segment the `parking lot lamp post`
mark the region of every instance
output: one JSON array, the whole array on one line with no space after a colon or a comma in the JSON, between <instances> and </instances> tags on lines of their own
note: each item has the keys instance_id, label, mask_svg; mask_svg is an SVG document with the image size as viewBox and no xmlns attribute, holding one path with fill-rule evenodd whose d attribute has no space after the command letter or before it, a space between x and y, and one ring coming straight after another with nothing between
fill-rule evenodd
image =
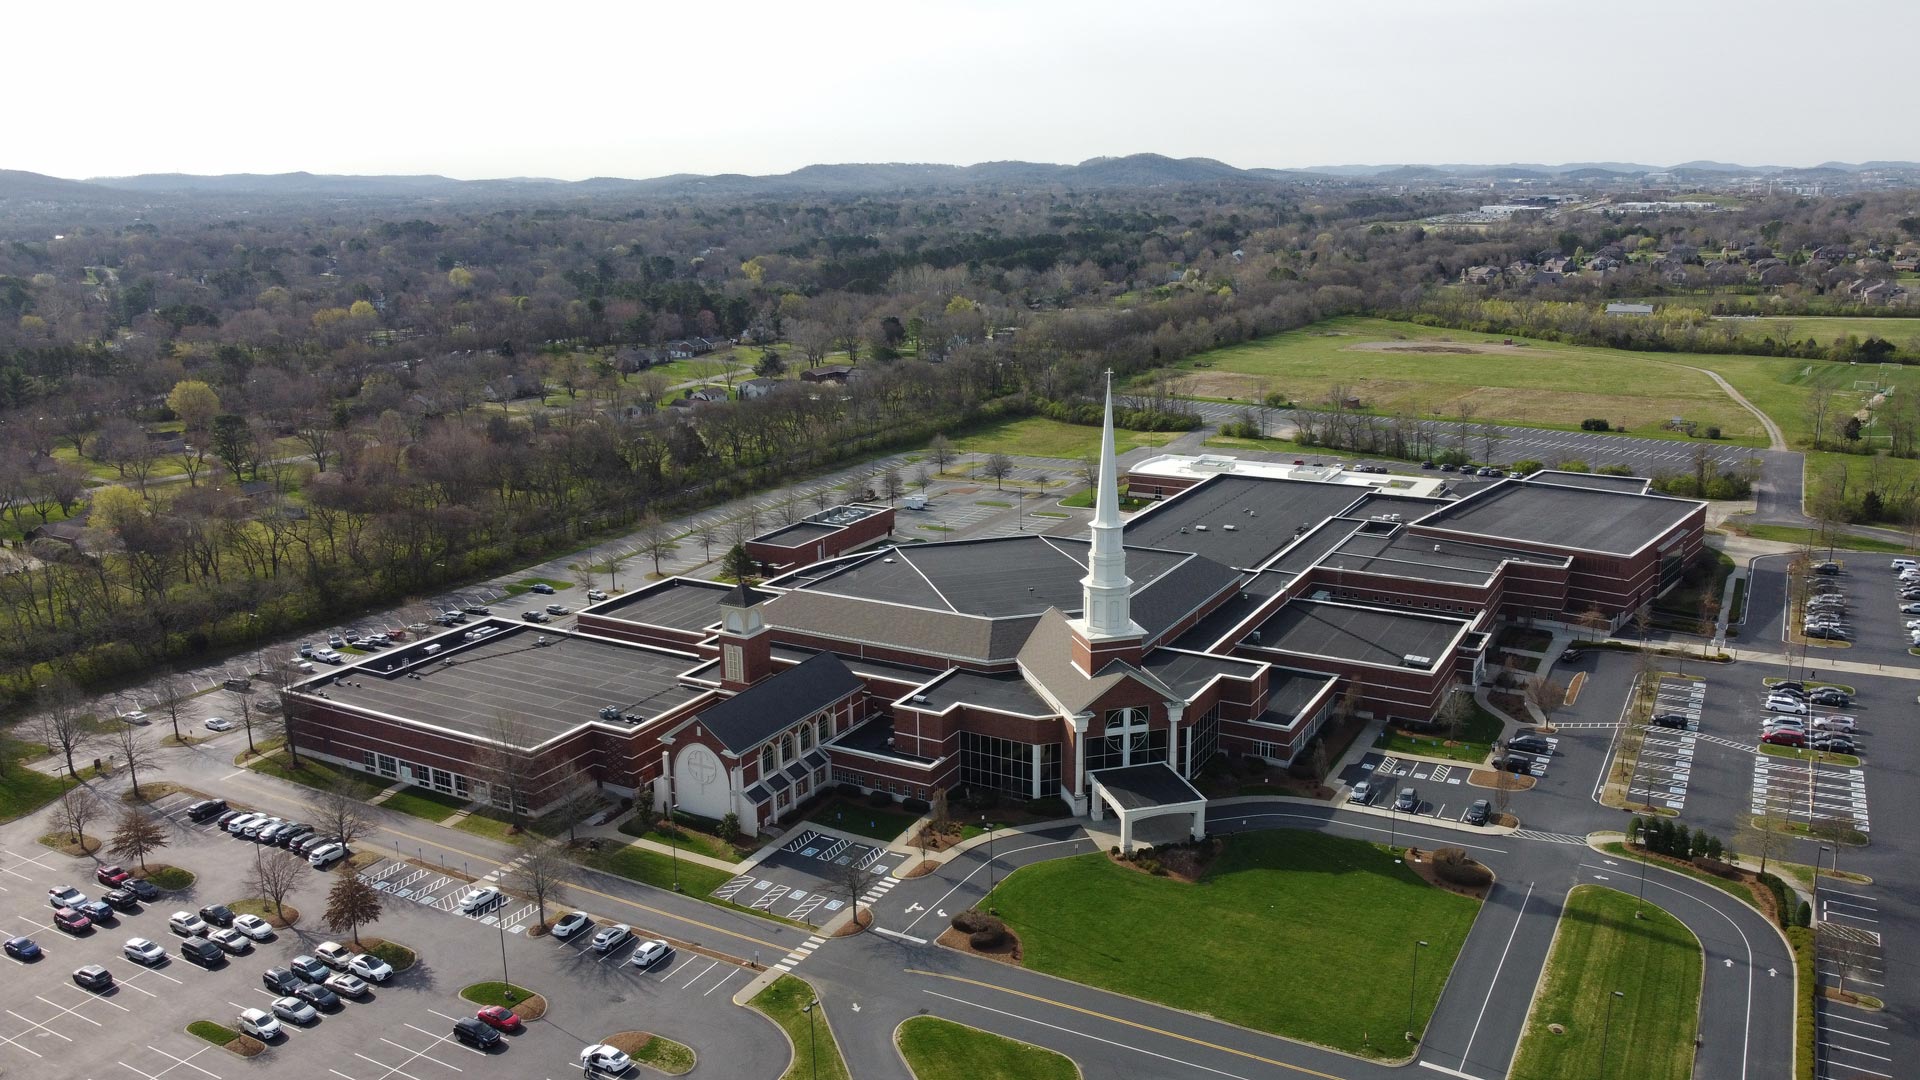
<instances>
[{"instance_id":1,"label":"parking lot lamp post","mask_svg":"<svg viewBox=\"0 0 1920 1080\"><path fill-rule=\"evenodd\" d=\"M500 943L503 971L503 993L506 1000L510 1002L514 1001L514 996L507 965L507 954L505 946L504 916L496 924L499 930Z\"/></svg>"},{"instance_id":2,"label":"parking lot lamp post","mask_svg":"<svg viewBox=\"0 0 1920 1080\"><path fill-rule=\"evenodd\" d=\"M1625 998L1622 991L1615 990L1610 992L1607 1002L1606 1019L1603 1028L1603 1040L1600 1055L1599 1069L1596 1073L1596 1077L1603 1077L1608 1045L1610 1037L1611 1016L1615 1000Z\"/></svg>"},{"instance_id":3,"label":"parking lot lamp post","mask_svg":"<svg viewBox=\"0 0 1920 1080\"><path fill-rule=\"evenodd\" d=\"M1413 1041L1415 1033L1415 1017L1417 993L1417 983L1418 959L1422 948L1428 947L1429 943L1424 940L1417 940L1412 949L1412 961L1410 981L1409 1004L1409 1010L1407 1028L1407 1040Z\"/></svg>"},{"instance_id":4,"label":"parking lot lamp post","mask_svg":"<svg viewBox=\"0 0 1920 1080\"><path fill-rule=\"evenodd\" d=\"M994 861L994 835L995 825L987 821L983 814L982 819L982 827L986 831L989 841L988 867L990 875L989 893L997 884Z\"/></svg>"},{"instance_id":5,"label":"parking lot lamp post","mask_svg":"<svg viewBox=\"0 0 1920 1080\"><path fill-rule=\"evenodd\" d=\"M801 1010L807 1015L809 1026L810 1064L809 1080L817 1079L817 1041L814 1028L813 1012L819 1005L818 998L813 998Z\"/></svg>"},{"instance_id":6,"label":"parking lot lamp post","mask_svg":"<svg viewBox=\"0 0 1920 1080\"><path fill-rule=\"evenodd\" d=\"M1635 844L1640 848L1639 854L1640 870L1640 886L1636 912L1636 920L1642 917L1641 909L1644 905L1644 894L1646 874L1647 853L1645 843L1647 824L1643 821L1637 830L1634 839Z\"/></svg>"},{"instance_id":7,"label":"parking lot lamp post","mask_svg":"<svg viewBox=\"0 0 1920 1080\"><path fill-rule=\"evenodd\" d=\"M667 829L672 853L673 867L673 877L672 888L676 893L682 890L678 879L677 858L677 830L675 824L675 816L677 812L677 803L670 803L668 809Z\"/></svg>"}]
</instances>

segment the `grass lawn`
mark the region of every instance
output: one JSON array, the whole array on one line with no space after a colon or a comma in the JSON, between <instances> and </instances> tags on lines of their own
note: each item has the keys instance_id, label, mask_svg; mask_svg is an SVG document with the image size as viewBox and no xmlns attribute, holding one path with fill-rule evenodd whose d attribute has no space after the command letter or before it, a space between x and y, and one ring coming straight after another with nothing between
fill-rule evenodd
<instances>
[{"instance_id":1,"label":"grass lawn","mask_svg":"<svg viewBox=\"0 0 1920 1080\"><path fill-rule=\"evenodd\" d=\"M247 764L248 768L292 782L319 789L328 789L337 784L350 785L362 801L384 789L385 784L356 771L308 756L300 758L300 768L292 768L284 751L252 759Z\"/></svg>"},{"instance_id":2,"label":"grass lawn","mask_svg":"<svg viewBox=\"0 0 1920 1080\"><path fill-rule=\"evenodd\" d=\"M863 802L839 799L826 803L806 819L836 830L888 842L900 836L921 816L903 811L873 808Z\"/></svg>"},{"instance_id":3,"label":"grass lawn","mask_svg":"<svg viewBox=\"0 0 1920 1080\"><path fill-rule=\"evenodd\" d=\"M380 806L437 823L442 821L467 804L469 800L418 787L409 787L392 795L378 805Z\"/></svg>"},{"instance_id":4,"label":"grass lawn","mask_svg":"<svg viewBox=\"0 0 1920 1080\"><path fill-rule=\"evenodd\" d=\"M297 922L300 916L299 910L292 904L275 905L268 899L255 897L239 899L229 902L227 906L236 914L253 914L267 921L276 928L285 928Z\"/></svg>"},{"instance_id":5,"label":"grass lawn","mask_svg":"<svg viewBox=\"0 0 1920 1080\"><path fill-rule=\"evenodd\" d=\"M1079 1080L1080 1074L1072 1061L1056 1052L932 1016L915 1016L902 1023L894 1035L900 1051L917 1080Z\"/></svg>"},{"instance_id":6,"label":"grass lawn","mask_svg":"<svg viewBox=\"0 0 1920 1080\"><path fill-rule=\"evenodd\" d=\"M1252 401L1277 388L1301 403L1321 402L1337 384L1368 408L1387 413L1406 411L1425 416L1457 417L1470 407L1482 418L1533 424L1576 425L1587 417L1604 417L1638 435L1660 435L1665 422L1676 415L1720 428L1731 439L1760 444L1763 433L1757 419L1730 399L1707 375L1675 365L1712 366L1704 361L1729 359L1681 354L1638 355L1618 350L1513 339L1517 346L1503 346L1506 337L1375 318L1342 317L1259 340L1200 353L1181 364L1185 395Z\"/></svg>"},{"instance_id":7,"label":"grass lawn","mask_svg":"<svg viewBox=\"0 0 1920 1080\"><path fill-rule=\"evenodd\" d=\"M516 583L508 584L507 589L508 595L517 596L531 592L534 585L544 584L552 587L556 592L574 587L572 582L549 578L529 577Z\"/></svg>"},{"instance_id":8,"label":"grass lawn","mask_svg":"<svg viewBox=\"0 0 1920 1080\"><path fill-rule=\"evenodd\" d=\"M986 454L999 453L1070 459L1079 459L1096 455L1099 450L1101 428L1071 424L1042 417L1028 417L992 421L973 428L951 442L956 451ZM1122 453L1147 443L1149 435L1125 430L1116 430L1116 451ZM1162 433L1152 438L1161 444L1180 433Z\"/></svg>"},{"instance_id":9,"label":"grass lawn","mask_svg":"<svg viewBox=\"0 0 1920 1080\"><path fill-rule=\"evenodd\" d=\"M1799 545L1806 545L1810 539L1818 545L1815 551L1823 553L1828 545L1820 540L1816 530L1781 526L1749 524L1729 521L1728 528L1753 538ZM1837 533L1830 538L1834 549L1894 554L1913 554L1913 549L1896 542Z\"/></svg>"},{"instance_id":10,"label":"grass lawn","mask_svg":"<svg viewBox=\"0 0 1920 1080\"><path fill-rule=\"evenodd\" d=\"M1058 505L1079 508L1093 508L1097 493L1095 487L1085 487L1077 492L1057 501ZM1127 496L1128 486L1122 481L1118 488L1122 512L1130 512L1151 505L1152 500L1131 498Z\"/></svg>"},{"instance_id":11,"label":"grass lawn","mask_svg":"<svg viewBox=\"0 0 1920 1080\"><path fill-rule=\"evenodd\" d=\"M1704 954L1697 940L1685 926L1656 905L1639 905L1632 894L1584 884L1571 891L1557 931L1543 984L1537 994L1510 1075L1515 1080L1551 1080L1578 1075L1653 1080L1685 1080L1692 1075ZM1624 995L1612 1000L1611 1033L1606 1032L1608 1003L1614 990ZM1604 1068L1599 1060L1603 1037L1608 1045ZM1565 1034L1552 1034L1548 1024L1563 1024ZM1645 917L1635 920L1636 907Z\"/></svg>"},{"instance_id":12,"label":"grass lawn","mask_svg":"<svg viewBox=\"0 0 1920 1080\"><path fill-rule=\"evenodd\" d=\"M1800 760L1811 760L1817 757L1819 764L1849 767L1858 767L1862 762L1856 755L1834 752L1814 751L1810 749L1763 743L1758 747L1761 753L1768 756Z\"/></svg>"},{"instance_id":13,"label":"grass lawn","mask_svg":"<svg viewBox=\"0 0 1920 1080\"><path fill-rule=\"evenodd\" d=\"M706 856L730 862L737 861L740 857L733 847L717 837L683 827L670 825L663 821L656 821L651 829L642 831L637 818L629 818L617 827L625 835L639 837L667 845L678 844L682 850L693 851Z\"/></svg>"},{"instance_id":14,"label":"grass lawn","mask_svg":"<svg viewBox=\"0 0 1920 1080\"><path fill-rule=\"evenodd\" d=\"M647 848L623 844L616 848L587 852L582 861L589 867L664 889L671 889L675 880L675 861L670 852L656 852ZM784 921L767 913L713 899L711 893L732 878L732 873L681 858L677 864L677 876L682 892L692 897L759 916Z\"/></svg>"},{"instance_id":15,"label":"grass lawn","mask_svg":"<svg viewBox=\"0 0 1920 1080\"><path fill-rule=\"evenodd\" d=\"M391 941L368 939L373 942L367 946L365 952L389 964L396 973L408 970L417 962L417 955L412 949Z\"/></svg>"},{"instance_id":16,"label":"grass lawn","mask_svg":"<svg viewBox=\"0 0 1920 1080\"><path fill-rule=\"evenodd\" d=\"M1459 739L1450 741L1443 735L1420 735L1397 732L1383 732L1374 743L1375 748L1391 752L1430 756L1462 761L1482 761L1492 750L1492 744L1500 735L1504 725L1502 720L1475 703L1472 713L1463 724Z\"/></svg>"},{"instance_id":17,"label":"grass lawn","mask_svg":"<svg viewBox=\"0 0 1920 1080\"><path fill-rule=\"evenodd\" d=\"M631 1051L631 1058L670 1075L682 1075L692 1071L696 1064L696 1056L690 1046L653 1034L645 1043Z\"/></svg>"},{"instance_id":18,"label":"grass lawn","mask_svg":"<svg viewBox=\"0 0 1920 1080\"><path fill-rule=\"evenodd\" d=\"M995 908L1019 935L1025 964L1032 969L1376 1059L1403 1055L1411 956L1417 939L1429 941L1419 963L1415 1030L1423 1029L1479 908L1478 901L1433 887L1371 843L1303 831L1283 830L1232 835L1202 882L1191 884L1117 865L1102 853L1033 864L1013 872L980 906ZM1274 978L1279 971L1339 973L1322 978ZM1250 979L1259 981L1259 993L1247 992Z\"/></svg>"},{"instance_id":19,"label":"grass lawn","mask_svg":"<svg viewBox=\"0 0 1920 1080\"><path fill-rule=\"evenodd\" d=\"M750 1006L766 1015L785 1030L795 1049L792 1065L782 1076L780 1080L848 1080L849 1075L832 1032L822 1016L809 1017L801 1008L816 997L812 986L798 977L783 975L748 1002Z\"/></svg>"},{"instance_id":20,"label":"grass lawn","mask_svg":"<svg viewBox=\"0 0 1920 1080\"><path fill-rule=\"evenodd\" d=\"M151 872L138 873L157 888L175 891L190 887L197 879L197 874L176 866L157 866Z\"/></svg>"},{"instance_id":21,"label":"grass lawn","mask_svg":"<svg viewBox=\"0 0 1920 1080\"><path fill-rule=\"evenodd\" d=\"M10 821L38 810L63 794L72 784L71 780L63 776L51 776L18 764L8 764L4 777L0 777L0 821Z\"/></svg>"}]
</instances>

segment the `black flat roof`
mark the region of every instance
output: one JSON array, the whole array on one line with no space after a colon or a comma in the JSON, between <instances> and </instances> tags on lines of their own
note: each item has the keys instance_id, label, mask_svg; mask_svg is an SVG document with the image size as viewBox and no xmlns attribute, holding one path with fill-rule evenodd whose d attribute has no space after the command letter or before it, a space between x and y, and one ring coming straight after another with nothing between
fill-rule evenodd
<instances>
[{"instance_id":1,"label":"black flat roof","mask_svg":"<svg viewBox=\"0 0 1920 1080\"><path fill-rule=\"evenodd\" d=\"M1262 720L1285 725L1292 722L1311 704L1315 697L1336 681L1336 677L1318 673L1294 671L1275 667L1270 669L1268 680L1270 694Z\"/></svg>"},{"instance_id":2,"label":"black flat roof","mask_svg":"<svg viewBox=\"0 0 1920 1080\"><path fill-rule=\"evenodd\" d=\"M508 626L479 644L460 646L446 657L451 663L436 661L414 667L420 678L379 673L361 665L342 669L335 678L312 680L304 686L334 702L471 736L490 737L501 715L510 719L523 747L536 746L597 720L600 709L608 705L651 719L691 701L707 691L679 684L678 675L700 663L697 659L639 646L566 635L530 627ZM543 633L549 645L533 645Z\"/></svg>"},{"instance_id":3,"label":"black flat roof","mask_svg":"<svg viewBox=\"0 0 1920 1080\"><path fill-rule=\"evenodd\" d=\"M1201 801L1205 798L1196 788L1165 763L1156 763L1096 770L1092 774L1123 809L1131 810Z\"/></svg>"},{"instance_id":4,"label":"black flat roof","mask_svg":"<svg viewBox=\"0 0 1920 1080\"><path fill-rule=\"evenodd\" d=\"M1418 526L1498 539L1509 539L1618 555L1630 555L1660 537L1697 510L1701 503L1664 497L1508 479L1421 518Z\"/></svg>"},{"instance_id":5,"label":"black flat roof","mask_svg":"<svg viewBox=\"0 0 1920 1080\"><path fill-rule=\"evenodd\" d=\"M1264 477L1217 475L1140 514L1126 525L1126 544L1197 553L1228 566L1245 569L1261 565L1293 539L1299 526L1310 528L1348 508L1367 494L1367 489L1354 485Z\"/></svg>"},{"instance_id":6,"label":"black flat roof","mask_svg":"<svg viewBox=\"0 0 1920 1080\"><path fill-rule=\"evenodd\" d=\"M956 669L952 674L916 694L927 698L925 702L911 702L912 706L938 712L959 704L1028 716L1048 717L1056 715L1055 710L1044 701L1019 674L983 674Z\"/></svg>"},{"instance_id":7,"label":"black flat roof","mask_svg":"<svg viewBox=\"0 0 1920 1080\"><path fill-rule=\"evenodd\" d=\"M1256 630L1260 640L1253 641L1251 635L1244 644L1261 649L1423 670L1451 662L1452 646L1468 626L1467 620L1366 606L1295 599L1285 604ZM1423 657L1428 662L1416 666L1404 659L1410 656Z\"/></svg>"},{"instance_id":8,"label":"black flat roof","mask_svg":"<svg viewBox=\"0 0 1920 1080\"><path fill-rule=\"evenodd\" d=\"M1140 666L1175 691L1189 698L1214 678L1222 676L1244 679L1256 678L1263 665L1250 660L1168 648L1159 648L1147 653Z\"/></svg>"},{"instance_id":9,"label":"black flat roof","mask_svg":"<svg viewBox=\"0 0 1920 1080\"><path fill-rule=\"evenodd\" d=\"M1365 526L1319 561L1322 567L1444 583L1475 584L1486 582L1505 560L1548 565L1566 565L1567 558L1500 546L1447 539L1395 529L1388 533L1372 532Z\"/></svg>"},{"instance_id":10,"label":"black flat roof","mask_svg":"<svg viewBox=\"0 0 1920 1080\"><path fill-rule=\"evenodd\" d=\"M1554 470L1542 470L1525 477L1529 482L1552 484L1563 486L1632 493L1642 493L1649 489L1651 482L1650 478L1593 473L1583 473Z\"/></svg>"},{"instance_id":11,"label":"black flat roof","mask_svg":"<svg viewBox=\"0 0 1920 1080\"><path fill-rule=\"evenodd\" d=\"M624 620L686 631L699 631L718 623L721 617L716 605L734 588L726 584L676 577L618 596L592 606L589 613L613 616Z\"/></svg>"},{"instance_id":12,"label":"black flat roof","mask_svg":"<svg viewBox=\"0 0 1920 1080\"><path fill-rule=\"evenodd\" d=\"M801 521L753 538L754 542L791 547L841 531L843 526L829 525L815 522Z\"/></svg>"}]
</instances>

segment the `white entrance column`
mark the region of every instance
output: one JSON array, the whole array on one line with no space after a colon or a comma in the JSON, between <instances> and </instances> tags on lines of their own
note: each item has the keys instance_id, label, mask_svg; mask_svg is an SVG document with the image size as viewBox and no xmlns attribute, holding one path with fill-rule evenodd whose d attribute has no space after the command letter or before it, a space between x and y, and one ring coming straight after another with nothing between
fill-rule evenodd
<instances>
[{"instance_id":1,"label":"white entrance column","mask_svg":"<svg viewBox=\"0 0 1920 1080\"><path fill-rule=\"evenodd\" d=\"M1204 804L1194 811L1193 822L1191 829L1191 838L1196 841L1206 839L1205 822L1205 809Z\"/></svg>"},{"instance_id":2,"label":"white entrance column","mask_svg":"<svg viewBox=\"0 0 1920 1080\"><path fill-rule=\"evenodd\" d=\"M1032 747L1030 798L1037 799L1042 795L1042 781L1044 754L1044 745L1035 743Z\"/></svg>"},{"instance_id":3,"label":"white entrance column","mask_svg":"<svg viewBox=\"0 0 1920 1080\"><path fill-rule=\"evenodd\" d=\"M1073 800L1076 812L1080 812L1082 801L1090 799L1085 766L1085 749L1087 734L1094 716L1091 711L1084 711L1069 717L1074 734L1074 769Z\"/></svg>"},{"instance_id":4,"label":"white entrance column","mask_svg":"<svg viewBox=\"0 0 1920 1080\"><path fill-rule=\"evenodd\" d=\"M1180 744L1179 740L1180 724L1186 704L1184 701L1167 701L1166 706L1169 723L1168 748L1169 757L1168 762L1181 777L1189 777L1189 770L1180 753Z\"/></svg>"},{"instance_id":5,"label":"white entrance column","mask_svg":"<svg viewBox=\"0 0 1920 1080\"><path fill-rule=\"evenodd\" d=\"M1129 855L1133 852L1131 815L1123 812L1119 816L1121 825L1120 848L1123 855Z\"/></svg>"}]
</instances>

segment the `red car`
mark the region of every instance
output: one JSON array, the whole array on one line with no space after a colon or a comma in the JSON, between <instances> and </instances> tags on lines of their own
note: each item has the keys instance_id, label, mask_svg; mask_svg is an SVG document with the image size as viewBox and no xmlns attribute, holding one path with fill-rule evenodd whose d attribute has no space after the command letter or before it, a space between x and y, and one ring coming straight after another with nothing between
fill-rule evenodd
<instances>
[{"instance_id":1,"label":"red car","mask_svg":"<svg viewBox=\"0 0 1920 1080\"><path fill-rule=\"evenodd\" d=\"M1806 734L1801 730L1785 728L1768 731L1762 738L1763 742L1771 744L1793 747L1806 747L1807 739Z\"/></svg>"},{"instance_id":2,"label":"red car","mask_svg":"<svg viewBox=\"0 0 1920 1080\"><path fill-rule=\"evenodd\" d=\"M91 920L86 916L71 908L62 907L54 912L54 922L61 929L70 933L78 933L88 930L92 924Z\"/></svg>"},{"instance_id":3,"label":"red car","mask_svg":"<svg viewBox=\"0 0 1920 1080\"><path fill-rule=\"evenodd\" d=\"M497 1030L508 1031L518 1030L521 1022L515 1013L502 1006L488 1006L479 1009L476 1015L480 1021Z\"/></svg>"},{"instance_id":4,"label":"red car","mask_svg":"<svg viewBox=\"0 0 1920 1080\"><path fill-rule=\"evenodd\" d=\"M133 876L123 868L117 865L106 865L98 868L95 875L98 882L105 885L116 888L126 883Z\"/></svg>"}]
</instances>

